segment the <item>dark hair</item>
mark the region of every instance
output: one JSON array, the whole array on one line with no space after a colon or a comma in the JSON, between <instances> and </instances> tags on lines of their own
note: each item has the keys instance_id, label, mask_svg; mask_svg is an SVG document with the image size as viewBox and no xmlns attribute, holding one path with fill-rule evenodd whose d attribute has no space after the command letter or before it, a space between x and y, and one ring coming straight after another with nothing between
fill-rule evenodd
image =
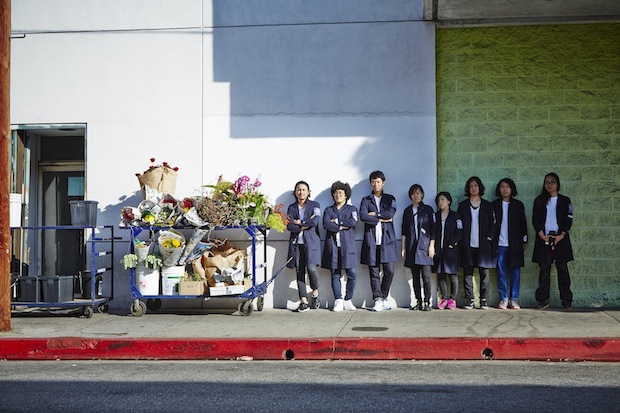
<instances>
[{"instance_id":1,"label":"dark hair","mask_svg":"<svg viewBox=\"0 0 620 413\"><path fill-rule=\"evenodd\" d=\"M495 194L497 197L501 197L500 188L501 184L504 182L510 186L511 190L511 198L517 195L518 194L515 182L512 179L508 178L502 178L498 183L496 187Z\"/></svg>"},{"instance_id":2,"label":"dark hair","mask_svg":"<svg viewBox=\"0 0 620 413\"><path fill-rule=\"evenodd\" d=\"M424 196L424 191L422 186L418 184L413 184L409 189L409 199L416 190L420 190L422 192L423 198Z\"/></svg>"},{"instance_id":3,"label":"dark hair","mask_svg":"<svg viewBox=\"0 0 620 413\"><path fill-rule=\"evenodd\" d=\"M547 174L546 173L543 183L542 189L540 195L544 197L548 200L550 198L550 194L548 192L545 188L545 186L544 182L546 181L547 177L552 177L556 180L557 184L557 189L559 193L560 187L560 180L559 176L555 173L551 172Z\"/></svg>"},{"instance_id":4,"label":"dark hair","mask_svg":"<svg viewBox=\"0 0 620 413\"><path fill-rule=\"evenodd\" d=\"M295 196L295 192L298 185L305 185L308 189L309 193L310 191L310 187L308 183L305 181L301 180L297 182L294 187L293 193Z\"/></svg>"},{"instance_id":5,"label":"dark hair","mask_svg":"<svg viewBox=\"0 0 620 413\"><path fill-rule=\"evenodd\" d=\"M472 181L476 181L479 187L480 196L483 196L485 191L485 187L482 182L480 178L476 176L471 176L467 181L464 188L465 192L464 194L466 197L470 197L470 195L469 188Z\"/></svg>"},{"instance_id":6,"label":"dark hair","mask_svg":"<svg viewBox=\"0 0 620 413\"><path fill-rule=\"evenodd\" d=\"M386 180L385 175L380 171L375 171L371 173L369 177L369 181L371 181L378 178L384 181Z\"/></svg>"},{"instance_id":7,"label":"dark hair","mask_svg":"<svg viewBox=\"0 0 620 413\"><path fill-rule=\"evenodd\" d=\"M446 191L441 191L443 192L440 192L436 195L435 200L436 205L438 206L438 201L440 196L444 196L449 202L451 205L452 203L452 198L450 193Z\"/></svg>"},{"instance_id":8,"label":"dark hair","mask_svg":"<svg viewBox=\"0 0 620 413\"><path fill-rule=\"evenodd\" d=\"M340 181L337 181L332 184L331 188L331 192L332 196L337 190L344 190L346 199L349 200L349 199L351 195L351 188L349 184L348 183L344 183Z\"/></svg>"}]
</instances>

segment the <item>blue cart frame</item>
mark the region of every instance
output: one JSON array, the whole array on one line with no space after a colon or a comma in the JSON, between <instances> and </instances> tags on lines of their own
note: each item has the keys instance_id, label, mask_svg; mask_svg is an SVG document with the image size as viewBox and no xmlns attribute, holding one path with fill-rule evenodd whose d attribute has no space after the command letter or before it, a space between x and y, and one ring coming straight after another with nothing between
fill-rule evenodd
<instances>
[{"instance_id":1,"label":"blue cart frame","mask_svg":"<svg viewBox=\"0 0 620 413\"><path fill-rule=\"evenodd\" d=\"M156 311L161 309L161 299L190 299L201 298L207 300L212 298L227 297L236 297L240 298L240 302L238 306L238 310L241 315L248 316L253 312L253 301L254 297L250 298L240 294L217 296L212 297L205 293L204 295L142 295L135 284L135 268L129 268L130 280L130 287L132 303L130 309L131 314L135 316L142 316L147 310ZM250 288L256 287L257 283L257 270L263 269L264 280L267 276L267 228L263 226L230 226L228 227L216 227L211 230L228 230L243 229L251 238L251 264L252 268L251 272L252 284ZM176 226L151 226L145 227L137 226L129 227L131 233L130 252L134 254L134 240L142 231L147 230L154 232L171 229L184 230L195 230L201 228ZM263 263L259 265L256 264L257 241L256 238L260 233L263 237L263 252L264 256ZM260 296L257 300L257 310L262 311L264 304L264 297Z\"/></svg>"}]
</instances>

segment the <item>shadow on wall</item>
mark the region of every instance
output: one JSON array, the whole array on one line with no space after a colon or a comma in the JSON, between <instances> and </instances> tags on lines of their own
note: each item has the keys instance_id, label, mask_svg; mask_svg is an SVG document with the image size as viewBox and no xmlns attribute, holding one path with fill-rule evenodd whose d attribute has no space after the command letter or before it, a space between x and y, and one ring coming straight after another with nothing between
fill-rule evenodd
<instances>
[{"instance_id":1,"label":"shadow on wall","mask_svg":"<svg viewBox=\"0 0 620 413\"><path fill-rule=\"evenodd\" d=\"M330 24L288 24L272 23L261 25L231 23L231 2L213 2L213 60L215 81L230 84L230 135L231 139L287 138L292 142L297 138L352 138L350 145L347 140L327 141L317 139L317 143L337 150L314 157L316 161L301 166L292 174L291 187L297 180L306 180L311 186L314 200L319 202L322 210L333 203L329 188L315 188L313 176L325 177L326 164L333 164L334 173L354 163L357 173L355 178L366 177L374 170L382 170L387 177L385 191L397 197L398 211L394 221L398 238L403 208L410 203L406 190L416 181L425 187L428 200L435 196L436 167L434 28L421 22L362 22L334 23L328 10L322 17ZM298 300L294 270L288 269L278 276L273 286L274 308L295 308ZM406 307L410 304L409 272L399 264L391 294L399 306ZM354 303L372 305L367 267L360 265ZM278 248L272 270L276 271L286 260L289 233L275 234L271 233L270 244ZM348 181L353 188L351 202L359 208L361 198L371 191L366 179L353 183L348 176L333 176L329 181ZM319 270L322 306L326 300L333 304L329 270ZM283 203L283 212L295 200L292 190L277 197L276 203ZM356 232L359 251L363 234L363 224L359 223ZM262 9L256 17L257 21L266 18ZM326 235L321 222L320 230L322 241ZM250 12L239 10L246 19Z\"/></svg>"}]
</instances>

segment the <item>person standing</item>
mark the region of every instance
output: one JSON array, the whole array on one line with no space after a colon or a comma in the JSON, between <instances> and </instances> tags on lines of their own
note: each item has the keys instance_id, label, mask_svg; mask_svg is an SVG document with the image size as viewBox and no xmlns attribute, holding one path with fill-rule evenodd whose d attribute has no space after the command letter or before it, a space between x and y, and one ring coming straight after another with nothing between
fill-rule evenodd
<instances>
[{"instance_id":1,"label":"person standing","mask_svg":"<svg viewBox=\"0 0 620 413\"><path fill-rule=\"evenodd\" d=\"M573 219L573 206L569 197L559 194L560 186L559 176L555 173L549 173L545 176L543 187L540 194L534 202L532 221L536 236L532 261L538 263L540 269L539 276L539 286L535 294L538 309L546 309L549 305L550 276L551 266L554 262L558 275L558 285L562 307L567 310L572 310L573 295L570 286L570 276L567 263L574 259L569 232L571 228Z\"/></svg>"},{"instance_id":2,"label":"person standing","mask_svg":"<svg viewBox=\"0 0 620 413\"><path fill-rule=\"evenodd\" d=\"M300 300L299 307L294 311L304 312L310 309L318 309L320 305L318 292L319 286L317 268L321 261L320 238L318 225L321 217L320 203L309 199L310 195L309 183L300 181L295 184L294 191L296 201L288 206L287 213L289 220L287 228L290 232L288 259L293 258L286 266L296 269L298 291ZM306 281L306 271L307 269L311 292L311 302L308 304Z\"/></svg>"},{"instance_id":3,"label":"person standing","mask_svg":"<svg viewBox=\"0 0 620 413\"><path fill-rule=\"evenodd\" d=\"M322 267L330 270L332 287L335 300L333 311L338 312L344 310L356 311L356 306L351 302L355 288L357 275L357 255L355 241L355 227L358 221L358 211L356 207L348 203L351 195L350 184L337 181L331 185L331 193L335 204L326 208L323 214L323 225L326 231L325 245L323 250ZM342 296L341 274L343 268L347 277L346 290L344 300Z\"/></svg>"},{"instance_id":4,"label":"person standing","mask_svg":"<svg viewBox=\"0 0 620 413\"><path fill-rule=\"evenodd\" d=\"M475 308L474 297L473 272L475 267L478 267L480 278L480 309L488 309L488 298L489 276L490 268L495 268L495 260L493 244L493 238L495 234L496 219L490 202L482 198L485 188L479 177L473 176L467 180L465 187L465 196L468 198L459 204L458 211L463 223L463 241L461 245L461 266L463 267L465 296L466 302L464 309L471 309Z\"/></svg>"},{"instance_id":5,"label":"person standing","mask_svg":"<svg viewBox=\"0 0 620 413\"><path fill-rule=\"evenodd\" d=\"M373 192L362 199L360 207L360 219L365 223L361 255L361 263L368 265L369 269L371 287L374 301L373 312L392 309L387 300L394 274L394 263L399 260L398 247L393 222L393 218L396 212L396 201L394 196L384 193L385 175L380 171L373 171L368 178ZM383 266L383 278L380 274L380 266Z\"/></svg>"},{"instance_id":6,"label":"person standing","mask_svg":"<svg viewBox=\"0 0 620 413\"><path fill-rule=\"evenodd\" d=\"M411 305L411 310L431 311L431 268L435 251L435 214L431 207L423 203L424 191L421 185L415 184L409 188L409 196L413 204L404 210L401 230L402 238L402 248L401 255L405 259L404 266L410 268L412 273L414 294L416 298L416 306ZM424 290L424 301L422 297L422 286Z\"/></svg>"},{"instance_id":7,"label":"person standing","mask_svg":"<svg viewBox=\"0 0 620 413\"><path fill-rule=\"evenodd\" d=\"M498 198L491 203L497 219L496 232L494 237L497 260L497 281L500 300L498 309L519 309L519 296L521 267L524 267L524 247L528 240L526 219L524 206L522 202L514 198L518 194L515 182L509 178L503 178L497 184L495 194ZM510 291L508 291L508 273L510 277Z\"/></svg>"},{"instance_id":8,"label":"person standing","mask_svg":"<svg viewBox=\"0 0 620 413\"><path fill-rule=\"evenodd\" d=\"M435 199L438 210L435 217L436 250L436 254L434 258L433 271L438 274L438 280L440 291L442 298L438 305L438 309L456 309L456 298L458 290L458 273L460 262L460 255L459 244L463 237L463 224L458 213L451 210L452 198L449 192L439 192ZM450 280L451 287L448 299L446 280L447 276Z\"/></svg>"}]
</instances>

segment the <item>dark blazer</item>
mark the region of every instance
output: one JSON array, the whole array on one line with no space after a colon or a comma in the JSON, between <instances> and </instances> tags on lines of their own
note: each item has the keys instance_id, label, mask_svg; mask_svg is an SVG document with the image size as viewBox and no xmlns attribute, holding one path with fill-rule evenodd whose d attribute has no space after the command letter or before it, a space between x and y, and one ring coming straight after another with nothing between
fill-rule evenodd
<instances>
[{"instance_id":1,"label":"dark blazer","mask_svg":"<svg viewBox=\"0 0 620 413\"><path fill-rule=\"evenodd\" d=\"M322 259L322 267L329 269L345 269L354 268L358 266L355 238L355 227L358 221L358 211L356 207L349 204L344 204L340 210L334 205L326 208L323 214L323 226L327 232L326 235ZM340 245L341 262L339 266L339 253L336 241L336 234L339 234L341 247ZM332 219L338 219L337 223L333 222ZM348 228L340 230L340 226Z\"/></svg>"},{"instance_id":2,"label":"dark blazer","mask_svg":"<svg viewBox=\"0 0 620 413\"><path fill-rule=\"evenodd\" d=\"M496 220L494 212L490 202L483 199L481 200L479 216L479 249L478 262L473 262L472 253L470 242L472 221L470 209L471 204L468 198L459 204L458 211L463 223L463 239L461 243L461 267L469 266L485 268L495 268L496 264L496 256L494 253L494 241Z\"/></svg>"},{"instance_id":3,"label":"dark blazer","mask_svg":"<svg viewBox=\"0 0 620 413\"><path fill-rule=\"evenodd\" d=\"M435 248L436 254L434 258L433 272L441 274L454 274L458 273L460 265L460 250L459 245L463 238L463 224L458 212L450 211L445 223L444 246L441 245L442 235L441 212L439 211L435 214L436 238Z\"/></svg>"},{"instance_id":4,"label":"dark blazer","mask_svg":"<svg viewBox=\"0 0 620 413\"><path fill-rule=\"evenodd\" d=\"M562 195L558 193L558 198L556 211L556 215L559 228L559 233L565 232L566 234L563 240L555 246L555 256L556 262L564 263L574 260L569 230L571 229L573 217L573 207L570 198ZM532 221L535 233L535 243L532 261L541 264L550 264L550 249L538 235L539 230L545 232L546 211L547 198L544 196L538 196L534 202Z\"/></svg>"},{"instance_id":5,"label":"dark blazer","mask_svg":"<svg viewBox=\"0 0 620 413\"><path fill-rule=\"evenodd\" d=\"M402 246L405 251L405 261L404 266L411 268L414 264L421 265L433 265L433 259L429 258L428 251L430 245L430 241L437 239L435 234L436 228L435 215L433 210L430 206L420 203L417 214L418 226L418 235L414 234L415 230L415 223L413 211L413 204L404 210L401 231L401 235L405 237L405 244Z\"/></svg>"},{"instance_id":6,"label":"dark blazer","mask_svg":"<svg viewBox=\"0 0 620 413\"><path fill-rule=\"evenodd\" d=\"M380 211L378 211L372 193L362 199L360 207L360 218L364 223L364 235L361 254L361 263L372 266L378 266L376 254L376 244L375 229L376 225L381 225L382 229L382 242L380 246L381 263L392 262L397 262L400 258L400 251L398 246L393 222L379 223L379 219L389 219L393 218L396 212L396 200L392 195L383 193L381 198L380 207ZM376 216L369 215L369 212L377 212Z\"/></svg>"},{"instance_id":7,"label":"dark blazer","mask_svg":"<svg viewBox=\"0 0 620 413\"><path fill-rule=\"evenodd\" d=\"M301 231L301 227L308 227L304 232L304 244L307 254L307 263L310 264L320 265L321 261L321 256L319 226L321 215L320 205L317 201L307 200L303 217L299 217L299 209L296 201L288 206L287 213L289 220L287 228L290 232L289 246L287 258L295 257L297 246L295 242ZM286 267L293 268L296 266L296 259L292 259ZM301 219L302 225L300 226L292 222L297 219Z\"/></svg>"},{"instance_id":8,"label":"dark blazer","mask_svg":"<svg viewBox=\"0 0 620 413\"><path fill-rule=\"evenodd\" d=\"M508 250L507 261L510 269L519 268L524 266L524 244L527 243L527 226L524 205L521 201L511 198L508 209ZM500 198L493 201L492 204L495 214L497 222L494 240L494 248L495 256L497 257L499 238L503 216L503 200Z\"/></svg>"}]
</instances>

